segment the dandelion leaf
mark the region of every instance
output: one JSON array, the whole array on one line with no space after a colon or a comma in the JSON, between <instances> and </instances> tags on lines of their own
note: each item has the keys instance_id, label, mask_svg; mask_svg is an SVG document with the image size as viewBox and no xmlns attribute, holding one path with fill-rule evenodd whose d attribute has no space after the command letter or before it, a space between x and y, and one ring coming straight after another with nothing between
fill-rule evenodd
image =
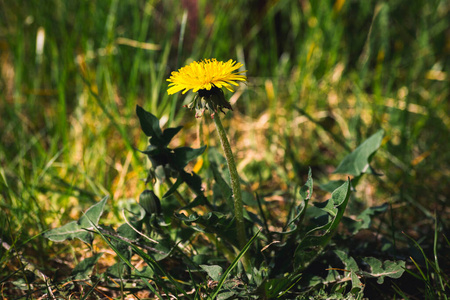
<instances>
[{"instance_id":1,"label":"dandelion leaf","mask_svg":"<svg viewBox=\"0 0 450 300\"><path fill-rule=\"evenodd\" d=\"M357 294L362 290L362 286L363 286L358 276L360 272L358 265L354 258L350 256L345 252L341 250L335 250L334 252L339 258L341 260L345 267L345 271L349 273L345 275L351 278L352 286L351 293L353 294Z\"/></svg>"},{"instance_id":2,"label":"dandelion leaf","mask_svg":"<svg viewBox=\"0 0 450 300\"><path fill-rule=\"evenodd\" d=\"M106 201L108 197L104 197L101 201L90 207L82 217L77 221L73 221L61 227L53 229L45 233L44 232L44 237L56 242L61 242L67 240L71 240L77 238L81 240L86 243L92 243L93 237L92 233L87 230L93 230L96 225L98 225L99 219L103 212Z\"/></svg>"},{"instance_id":3,"label":"dandelion leaf","mask_svg":"<svg viewBox=\"0 0 450 300\"><path fill-rule=\"evenodd\" d=\"M171 161L176 167L182 169L191 161L199 156L205 151L206 147L207 146L203 146L203 147L196 149L195 149L188 147L180 147L173 150L173 158Z\"/></svg>"},{"instance_id":4,"label":"dandelion leaf","mask_svg":"<svg viewBox=\"0 0 450 300\"><path fill-rule=\"evenodd\" d=\"M95 254L91 257L86 258L76 265L77 266L73 269L72 274L73 279L77 280L81 280L88 279L92 273L93 269L96 264L98 260L102 255L104 253L99 253Z\"/></svg>"},{"instance_id":5,"label":"dandelion leaf","mask_svg":"<svg viewBox=\"0 0 450 300\"><path fill-rule=\"evenodd\" d=\"M157 117L150 113L146 111L141 107L138 104L136 107L136 113L139 119L141 127L144 133L149 137L150 137L151 144L156 145L161 145L162 143L162 131L159 124L159 120Z\"/></svg>"},{"instance_id":6,"label":"dandelion leaf","mask_svg":"<svg viewBox=\"0 0 450 300\"><path fill-rule=\"evenodd\" d=\"M200 265L200 266L214 281L218 281L220 280L223 273L223 270L221 266L215 265L210 266L208 265Z\"/></svg>"},{"instance_id":7,"label":"dandelion leaf","mask_svg":"<svg viewBox=\"0 0 450 300\"><path fill-rule=\"evenodd\" d=\"M381 285L384 281L384 278L387 277L393 278L395 279L400 278L405 270L405 261L390 261L388 260L383 262L375 258L371 257L368 257L363 260L370 266L371 272L362 272L362 275L369 277L373 277L378 278L377 283Z\"/></svg>"},{"instance_id":8,"label":"dandelion leaf","mask_svg":"<svg viewBox=\"0 0 450 300\"><path fill-rule=\"evenodd\" d=\"M359 146L350 154L346 156L338 166L334 172L340 174L348 174L354 176L358 176L364 173L370 173L371 171L369 164L372 156L377 150L380 146L384 134L384 130L380 130L370 137Z\"/></svg>"}]
</instances>

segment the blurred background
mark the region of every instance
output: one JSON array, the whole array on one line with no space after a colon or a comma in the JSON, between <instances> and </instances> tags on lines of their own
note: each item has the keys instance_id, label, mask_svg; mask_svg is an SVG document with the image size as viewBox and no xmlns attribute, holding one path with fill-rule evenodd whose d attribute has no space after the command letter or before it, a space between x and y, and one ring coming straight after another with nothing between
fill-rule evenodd
<instances>
[{"instance_id":1,"label":"blurred background","mask_svg":"<svg viewBox=\"0 0 450 300\"><path fill-rule=\"evenodd\" d=\"M317 184L341 178L331 174L339 162L369 136L380 129L385 129L385 137L372 166L383 175L364 178L349 209L349 214L370 206L389 203L391 211L386 217L394 239L404 231L425 245L431 241L436 215L444 231L448 230L450 182L450 104L449 98L450 32L450 2L445 0L365 0L337 0L321 1L295 0L206 1L202 0L106 1L20 1L0 0L0 229L0 236L11 244L21 243L46 230L71 220L104 195L111 195L114 205L111 209L113 223L123 205L137 197L144 187L143 179L146 175L146 158L134 150L146 147L147 139L141 132L135 112L136 103L159 117L163 126L184 126L185 130L177 136L177 145L198 146L197 122L193 113L182 107L193 97L192 93L167 96L167 80L171 72L192 61L205 58L232 59L243 63L248 77L248 84L240 86L234 94L227 93L235 110L226 116L225 124L230 134L241 176L250 182L248 189L270 196L273 191L288 190L293 183L304 183L310 166ZM49 252L47 239L38 238L23 246L28 253ZM207 135L207 144L215 145L215 135ZM212 122L205 117L205 126Z\"/></svg>"}]
</instances>

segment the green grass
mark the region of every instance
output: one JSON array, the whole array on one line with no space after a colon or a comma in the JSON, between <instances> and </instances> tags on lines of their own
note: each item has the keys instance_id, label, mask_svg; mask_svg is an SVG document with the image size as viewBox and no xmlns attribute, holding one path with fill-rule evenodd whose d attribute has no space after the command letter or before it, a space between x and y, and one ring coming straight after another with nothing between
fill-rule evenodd
<instances>
[{"instance_id":1,"label":"green grass","mask_svg":"<svg viewBox=\"0 0 450 300\"><path fill-rule=\"evenodd\" d=\"M13 281L29 279L18 253L49 277L54 277L58 268L72 267L85 256L86 244L56 244L42 237L42 233L78 218L89 207L106 195L111 196L106 224L116 226L122 222L121 210L130 207L143 189L148 165L145 157L134 149L145 149L147 142L140 130L134 107L139 104L162 120L164 127L186 126L173 144L197 146L196 123L192 113L182 107L192 94L167 96L166 87L170 72L193 60L215 57L220 60L236 59L245 65L249 82L238 91L233 113L224 118L242 177L250 181L246 190L274 200L294 193L295 186L304 184L311 166L317 185L346 177L330 174L341 160L380 128L386 131L383 142L373 161L373 167L383 175L363 177L347 209L347 217L358 216L363 209L388 202L389 209L375 218L367 236L353 236L362 255L405 260L409 272L389 286L387 297L417 297L422 292L432 300L448 290L450 263L448 255L450 156L449 48L450 6L446 0L416 1L199 1L185 1L184 8L179 1L0 1L0 227L0 239L12 249L0 248L0 289L4 295L20 296L27 292L13 289ZM290 203L264 201L261 208L267 215L286 214ZM217 145L216 135L204 126L207 145ZM37 48L38 31L46 35L41 53ZM366 293L381 293L381 289L368 281ZM408 278L416 281L416 290L407 287ZM317 188L320 199L326 199L330 194ZM104 267L111 262L102 258ZM32 295L37 299L42 291Z\"/></svg>"}]
</instances>

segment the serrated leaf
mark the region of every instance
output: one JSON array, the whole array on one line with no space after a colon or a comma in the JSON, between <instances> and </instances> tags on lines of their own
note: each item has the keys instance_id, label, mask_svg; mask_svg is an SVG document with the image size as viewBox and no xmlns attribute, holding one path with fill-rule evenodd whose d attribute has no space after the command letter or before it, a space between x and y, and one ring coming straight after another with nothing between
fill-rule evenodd
<instances>
[{"instance_id":1,"label":"serrated leaf","mask_svg":"<svg viewBox=\"0 0 450 300\"><path fill-rule=\"evenodd\" d=\"M136 113L139 119L141 127L143 131L151 140L151 144L154 145L161 145L163 144L161 139L162 137L162 131L159 124L159 119L155 116L149 112L148 112L138 105L136 107Z\"/></svg>"},{"instance_id":2,"label":"serrated leaf","mask_svg":"<svg viewBox=\"0 0 450 300\"><path fill-rule=\"evenodd\" d=\"M339 258L342 262L347 270L352 270L356 272L359 271L359 267L358 267L357 263L354 258L350 256L345 252L341 250L334 250L334 252Z\"/></svg>"},{"instance_id":3,"label":"serrated leaf","mask_svg":"<svg viewBox=\"0 0 450 300\"><path fill-rule=\"evenodd\" d=\"M73 269L72 274L73 279L78 280L88 279L92 273L92 271L98 260L102 255L104 253L98 253L90 257L83 260Z\"/></svg>"},{"instance_id":4,"label":"serrated leaf","mask_svg":"<svg viewBox=\"0 0 450 300\"><path fill-rule=\"evenodd\" d=\"M358 276L359 272L359 268L354 258L350 256L346 253L340 250L336 250L333 252L337 255L344 265L346 270L351 272L347 275L345 276L350 276L352 283L352 287L351 291L353 294L357 294L362 288L362 284Z\"/></svg>"},{"instance_id":5,"label":"serrated leaf","mask_svg":"<svg viewBox=\"0 0 450 300\"><path fill-rule=\"evenodd\" d=\"M215 265L210 266L208 265L200 265L201 268L215 281L219 281L223 273L223 270L221 266Z\"/></svg>"},{"instance_id":6,"label":"serrated leaf","mask_svg":"<svg viewBox=\"0 0 450 300\"><path fill-rule=\"evenodd\" d=\"M71 240L77 238L88 244L92 243L93 239L93 235L89 232L82 228L80 226L77 221L72 221L58 228L53 229L45 233L44 232L44 237L55 242L61 242L67 240Z\"/></svg>"},{"instance_id":7,"label":"serrated leaf","mask_svg":"<svg viewBox=\"0 0 450 300\"><path fill-rule=\"evenodd\" d=\"M207 146L203 146L203 147L196 149L188 147L180 147L173 150L173 155L174 153L173 159L171 163L175 168L176 169L182 169L191 161L200 155L205 151L206 147Z\"/></svg>"},{"instance_id":8,"label":"serrated leaf","mask_svg":"<svg viewBox=\"0 0 450 300\"><path fill-rule=\"evenodd\" d=\"M388 208L388 205L389 204L385 203L379 206L370 207L364 210L361 214L356 217L356 220L351 219L347 219L346 221L346 225L349 231L353 234L355 234L361 230L370 228L372 222L372 218L377 215L384 213Z\"/></svg>"},{"instance_id":9,"label":"serrated leaf","mask_svg":"<svg viewBox=\"0 0 450 300\"><path fill-rule=\"evenodd\" d=\"M92 243L93 237L92 232L86 231L94 229L94 225L98 225L99 220L104 208L106 201L109 198L106 196L100 201L94 205L90 207L82 217L77 221L73 221L58 228L53 229L45 233L44 232L44 237L56 242L61 242L65 240L70 240L76 238L81 240L86 243Z\"/></svg>"},{"instance_id":10,"label":"serrated leaf","mask_svg":"<svg viewBox=\"0 0 450 300\"><path fill-rule=\"evenodd\" d=\"M371 272L362 272L362 275L370 277L378 277L377 283L381 285L384 281L384 278L387 277L393 278L395 279L400 278L405 270L405 261L390 261L388 260L383 262L375 258L371 257L368 257L363 259L366 263L370 266Z\"/></svg>"},{"instance_id":11,"label":"serrated leaf","mask_svg":"<svg viewBox=\"0 0 450 300\"><path fill-rule=\"evenodd\" d=\"M177 126L179 127L172 128L168 128L163 131L162 138L161 140L163 144L167 146L175 135L184 127L182 126Z\"/></svg>"},{"instance_id":12,"label":"serrated leaf","mask_svg":"<svg viewBox=\"0 0 450 300\"><path fill-rule=\"evenodd\" d=\"M352 283L352 287L351 292L353 295L361 294L364 286L361 282L358 276L357 272L356 272L352 270L350 275Z\"/></svg>"},{"instance_id":13,"label":"serrated leaf","mask_svg":"<svg viewBox=\"0 0 450 300\"><path fill-rule=\"evenodd\" d=\"M366 173L369 168L369 165L371 157L380 146L384 134L384 130L380 130L370 137L359 146L350 154L345 157L333 173L343 174L347 174L355 176L359 176L363 173Z\"/></svg>"},{"instance_id":14,"label":"serrated leaf","mask_svg":"<svg viewBox=\"0 0 450 300\"><path fill-rule=\"evenodd\" d=\"M81 227L87 228L91 229L95 227L91 224L98 225L99 220L101 215L102 215L106 201L109 197L104 197L103 199L96 204L90 207L83 215L79 220L78 223Z\"/></svg>"}]
</instances>

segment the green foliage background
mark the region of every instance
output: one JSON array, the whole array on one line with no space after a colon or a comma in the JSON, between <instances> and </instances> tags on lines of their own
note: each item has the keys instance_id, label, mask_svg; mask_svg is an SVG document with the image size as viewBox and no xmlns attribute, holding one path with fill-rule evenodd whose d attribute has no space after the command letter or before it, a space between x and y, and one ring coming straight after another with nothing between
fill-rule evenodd
<instances>
[{"instance_id":1,"label":"green foliage background","mask_svg":"<svg viewBox=\"0 0 450 300\"><path fill-rule=\"evenodd\" d=\"M371 135L384 128L385 135L374 162L375 171L383 174L362 179L347 212L349 216L376 205L389 203L389 212L379 219L379 235L393 243L396 249L410 248L401 255L416 257L415 245L401 233L406 232L425 249L432 250L434 231L439 231L439 252L445 253L449 222L450 166L450 103L449 99L450 5L446 0L392 1L303 1L275 0L253 1L123 1L16 1L0 0L0 209L0 238L38 266L51 272L56 257L82 257L75 246L56 246L39 235L49 229L68 223L105 195L111 195L109 225L117 224L122 209L129 206L145 187L142 178L146 173L146 160L134 149L144 149L146 145L135 114L135 105L139 104L162 120L164 126L186 126L176 144L196 144L196 123L193 114L181 107L194 95L167 95L165 80L171 72L191 61L204 58L233 59L243 62L250 82L238 91L234 111L226 119L242 177L256 184L252 190L270 197L288 191L291 183L301 184L306 181L309 167L313 169L315 179L323 188L322 196L325 200L327 179L347 179L331 173L341 160ZM21 266L5 248L0 248L0 277L7 278ZM208 146L216 143L213 135L207 135ZM42 48L37 44L38 36L45 36ZM449 270L449 257L444 255L444 266Z\"/></svg>"}]
</instances>

